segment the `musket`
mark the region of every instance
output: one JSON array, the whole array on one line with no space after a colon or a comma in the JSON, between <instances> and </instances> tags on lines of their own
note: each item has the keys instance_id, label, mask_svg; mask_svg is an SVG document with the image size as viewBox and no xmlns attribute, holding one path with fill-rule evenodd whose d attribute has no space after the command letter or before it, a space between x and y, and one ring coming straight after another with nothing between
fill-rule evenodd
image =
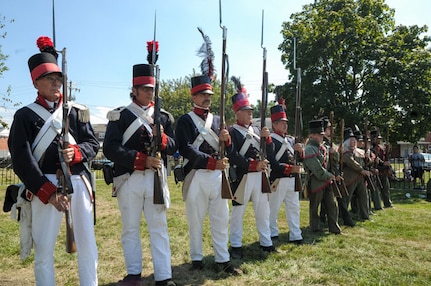
<instances>
[{"instance_id":1,"label":"musket","mask_svg":"<svg viewBox=\"0 0 431 286\"><path fill-rule=\"evenodd\" d=\"M153 137L151 152L150 156L157 158L162 161L162 167L155 170L154 175L154 183L153 204L164 204L163 183L162 184L163 176L161 168L164 168L163 161L161 157L161 141L162 143L160 115L161 111L161 99L159 95L159 82L160 72L159 67L156 63L158 57L157 53L158 47L156 40L156 13L155 11L154 24L154 34L153 41L148 44L147 47L149 54L148 56L149 62L153 69L155 78L154 101L154 123L156 131Z\"/></svg>"},{"instance_id":2,"label":"musket","mask_svg":"<svg viewBox=\"0 0 431 286\"><path fill-rule=\"evenodd\" d=\"M340 167L340 176L343 176L343 154L344 134L344 119L341 119L341 128L340 126L341 132L339 149L340 161L339 160ZM349 195L348 192L347 188L345 184L344 180L340 180L342 181L337 181L338 185L339 183L339 188L342 196L344 197Z\"/></svg>"},{"instance_id":3,"label":"musket","mask_svg":"<svg viewBox=\"0 0 431 286\"><path fill-rule=\"evenodd\" d=\"M67 82L68 80L67 75L67 71L66 48L63 48L60 52L62 56L62 64L63 84L62 88L63 102L62 109L63 107L62 128L58 148L58 153L61 169L57 171L58 184L57 185L57 190L64 195L68 196L69 200L68 208L65 210L66 230L66 253L72 253L76 252L76 246L74 236L72 217L70 211L70 196L73 192L73 186L71 180L71 174L69 165L65 160L63 154L63 150L69 148L69 118L68 116L69 112ZM53 37L54 41L53 44L55 49L55 11L54 0L53 1Z\"/></svg>"},{"instance_id":4,"label":"musket","mask_svg":"<svg viewBox=\"0 0 431 286\"><path fill-rule=\"evenodd\" d=\"M332 110L330 113L330 148L331 149L332 149L333 143L333 138L334 126L333 128L334 120L334 113ZM338 184L335 182L334 181L331 185L331 187L333 191L335 197L340 198L342 197ZM330 166L335 168L333 154L330 150L328 150L329 154L329 158ZM333 171L335 170L330 170Z\"/></svg>"},{"instance_id":5,"label":"musket","mask_svg":"<svg viewBox=\"0 0 431 286\"><path fill-rule=\"evenodd\" d=\"M369 120L365 119L364 124L364 137L365 147L364 149L365 155L369 154L369 158L367 159L371 160L371 155L368 146L368 121ZM369 188L372 193L376 193L377 191L377 190L371 176L365 176L365 178L369 187ZM369 167L366 167L366 171L367 170L371 171ZM368 165L366 161L366 165L369 166L369 163Z\"/></svg>"},{"instance_id":6,"label":"musket","mask_svg":"<svg viewBox=\"0 0 431 286\"><path fill-rule=\"evenodd\" d=\"M265 127L266 117L266 112L268 96L268 74L266 70L266 66L267 52L266 48L263 45L263 36L264 16L264 12L262 9L262 24L261 43L261 47L263 50L263 67L262 86L261 109L260 117L261 121L261 131ZM271 193L269 178L266 170L262 170L262 193ZM260 160L266 160L266 141L261 138L260 143Z\"/></svg>"},{"instance_id":7,"label":"musket","mask_svg":"<svg viewBox=\"0 0 431 286\"><path fill-rule=\"evenodd\" d=\"M297 67L297 79L296 94L295 121L295 126L294 130L295 138L295 143L299 143L302 141L301 138L301 125L302 127L301 120L301 68ZM298 172L296 175L295 173L295 191L302 191L303 187L302 188L301 176ZM294 163L297 164L300 159L300 154L296 151L294 151ZM296 38L294 38L294 69L296 69Z\"/></svg>"},{"instance_id":8,"label":"musket","mask_svg":"<svg viewBox=\"0 0 431 286\"><path fill-rule=\"evenodd\" d=\"M226 129L225 120L225 99L227 82L229 78L227 73L228 61L228 56L226 52L227 28L222 25L222 17L221 0L219 0L219 18L220 20L219 25L222 30L222 57L221 84L220 107L220 127L219 131ZM227 177L226 170L222 170L222 175L221 194L222 198L227 199L235 199L230 186L229 181ZM222 159L225 157L225 142L219 142L220 147L219 154L219 158Z\"/></svg>"}]
</instances>

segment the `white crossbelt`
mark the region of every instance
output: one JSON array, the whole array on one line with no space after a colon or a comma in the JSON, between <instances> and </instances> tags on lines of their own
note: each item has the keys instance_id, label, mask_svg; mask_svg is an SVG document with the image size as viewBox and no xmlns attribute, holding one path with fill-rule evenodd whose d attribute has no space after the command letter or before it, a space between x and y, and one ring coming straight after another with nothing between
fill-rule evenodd
<instances>
[{"instance_id":1,"label":"white crossbelt","mask_svg":"<svg viewBox=\"0 0 431 286\"><path fill-rule=\"evenodd\" d=\"M206 121L205 121L192 111L188 113L197 129L199 130L199 134L194 141L192 145L198 149L205 140L214 150L219 150L219 142L217 134L211 129L212 124L213 120L213 116L212 113L208 113ZM189 160L185 158L183 166L185 166Z\"/></svg>"},{"instance_id":2,"label":"white crossbelt","mask_svg":"<svg viewBox=\"0 0 431 286\"><path fill-rule=\"evenodd\" d=\"M280 149L279 150L276 155L276 160L279 161L284 153L286 152L286 150L292 154L290 155L294 155L294 151L290 143L287 139L287 137L283 137L275 133L271 133L271 137L276 140L278 141L282 144Z\"/></svg>"},{"instance_id":3,"label":"white crossbelt","mask_svg":"<svg viewBox=\"0 0 431 286\"><path fill-rule=\"evenodd\" d=\"M243 156L245 155L250 146L251 145L257 149L261 148L260 147L260 136L254 133L252 126L250 126L246 128L237 124L234 124L233 127L234 128L242 134L246 139L239 152L240 155Z\"/></svg>"},{"instance_id":4,"label":"white crossbelt","mask_svg":"<svg viewBox=\"0 0 431 286\"><path fill-rule=\"evenodd\" d=\"M140 126L144 125L151 138L153 136L152 129L150 125L154 122L152 116L154 112L154 108L149 108L145 110L139 107L134 103L129 104L126 108L133 113L136 117L136 118L128 127L123 135L122 144L124 145L138 129Z\"/></svg>"},{"instance_id":5,"label":"white crossbelt","mask_svg":"<svg viewBox=\"0 0 431 286\"><path fill-rule=\"evenodd\" d=\"M38 116L42 118L45 122L41 129L36 136L33 142L32 147L32 153L38 163L48 147L57 135L61 133L62 125L63 109L61 104L52 114L39 104L35 103L32 103L26 106L38 115ZM76 142L72 135L69 138L71 144L76 144ZM68 105L68 115L70 111L72 106L70 102Z\"/></svg>"}]
</instances>

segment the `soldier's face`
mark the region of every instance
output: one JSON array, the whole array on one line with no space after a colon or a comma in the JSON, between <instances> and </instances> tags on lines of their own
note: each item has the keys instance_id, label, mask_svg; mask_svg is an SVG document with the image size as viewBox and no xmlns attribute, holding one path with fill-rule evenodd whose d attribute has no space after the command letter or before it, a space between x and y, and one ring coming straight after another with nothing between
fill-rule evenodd
<instances>
[{"instance_id":1,"label":"soldier's face","mask_svg":"<svg viewBox=\"0 0 431 286\"><path fill-rule=\"evenodd\" d=\"M60 89L62 85L63 81L63 78L57 74L53 73L42 77L36 80L34 83L35 88L37 89L39 94L49 101L52 102L56 101L60 96Z\"/></svg>"},{"instance_id":2,"label":"soldier's face","mask_svg":"<svg viewBox=\"0 0 431 286\"><path fill-rule=\"evenodd\" d=\"M141 85L141 86L136 87L138 88L133 87L132 91L134 95L136 100L143 106L147 106L153 99L154 92L154 88Z\"/></svg>"},{"instance_id":3,"label":"soldier's face","mask_svg":"<svg viewBox=\"0 0 431 286\"><path fill-rule=\"evenodd\" d=\"M211 106L211 94L203 93L198 93L194 95L192 95L192 100L196 106L198 106L202 108L207 109Z\"/></svg>"},{"instance_id":4,"label":"soldier's face","mask_svg":"<svg viewBox=\"0 0 431 286\"><path fill-rule=\"evenodd\" d=\"M238 123L244 125L250 125L252 122L252 110L246 109L244 110L240 110L235 113L236 117Z\"/></svg>"},{"instance_id":5,"label":"soldier's face","mask_svg":"<svg viewBox=\"0 0 431 286\"><path fill-rule=\"evenodd\" d=\"M282 120L278 120L278 121L273 122L272 127L273 127L273 131L279 134L287 134L287 130L288 126L287 121Z\"/></svg>"},{"instance_id":6,"label":"soldier's face","mask_svg":"<svg viewBox=\"0 0 431 286\"><path fill-rule=\"evenodd\" d=\"M353 150L356 146L357 144L357 141L355 137L351 137L349 141L349 145Z\"/></svg>"}]
</instances>

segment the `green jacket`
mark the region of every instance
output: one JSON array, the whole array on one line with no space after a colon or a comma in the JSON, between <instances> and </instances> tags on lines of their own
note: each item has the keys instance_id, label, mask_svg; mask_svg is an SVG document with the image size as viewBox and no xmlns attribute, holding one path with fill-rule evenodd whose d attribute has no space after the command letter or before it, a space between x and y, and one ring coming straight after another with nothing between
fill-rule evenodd
<instances>
[{"instance_id":1,"label":"green jacket","mask_svg":"<svg viewBox=\"0 0 431 286\"><path fill-rule=\"evenodd\" d=\"M325 147L316 140L310 138L310 139L304 151L304 158L303 163L305 171L307 172L308 186L311 193L319 192L325 188L331 183L330 179L332 174L326 168L329 157Z\"/></svg>"},{"instance_id":2,"label":"green jacket","mask_svg":"<svg viewBox=\"0 0 431 286\"><path fill-rule=\"evenodd\" d=\"M357 156L358 154L355 152L350 151L346 151L343 155L343 175L345 182L346 186L348 186L352 184L359 179L363 178L362 174L361 173L363 169L361 165L362 159Z\"/></svg>"}]
</instances>

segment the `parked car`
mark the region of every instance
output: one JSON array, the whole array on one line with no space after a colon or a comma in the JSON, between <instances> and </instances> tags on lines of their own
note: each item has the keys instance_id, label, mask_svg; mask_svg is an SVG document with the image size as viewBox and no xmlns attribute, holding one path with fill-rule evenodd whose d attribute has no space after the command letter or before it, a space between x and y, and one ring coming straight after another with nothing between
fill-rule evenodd
<instances>
[{"instance_id":1,"label":"parked car","mask_svg":"<svg viewBox=\"0 0 431 286\"><path fill-rule=\"evenodd\" d=\"M429 153L419 153L422 154L425 160L425 162L423 164L423 169L426 171L431 171L431 154ZM411 168L411 163L409 163L409 168ZM409 159L412 155L413 154L409 154Z\"/></svg>"},{"instance_id":2,"label":"parked car","mask_svg":"<svg viewBox=\"0 0 431 286\"><path fill-rule=\"evenodd\" d=\"M424 170L429 171L431 171L431 154L429 153L422 153L422 156L423 154L425 160L424 165Z\"/></svg>"}]
</instances>

